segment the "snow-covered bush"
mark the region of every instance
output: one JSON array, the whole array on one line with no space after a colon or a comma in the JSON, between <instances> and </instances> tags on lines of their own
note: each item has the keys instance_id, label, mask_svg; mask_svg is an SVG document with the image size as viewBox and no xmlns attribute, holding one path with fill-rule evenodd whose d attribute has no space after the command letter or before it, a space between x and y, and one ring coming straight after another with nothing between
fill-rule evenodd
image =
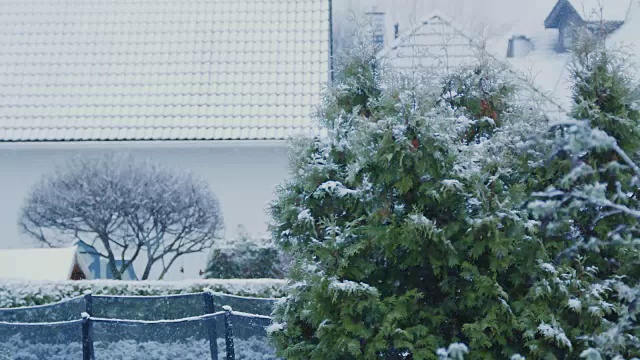
<instances>
[{"instance_id":1,"label":"snow-covered bush","mask_svg":"<svg viewBox=\"0 0 640 360\"><path fill-rule=\"evenodd\" d=\"M284 296L285 292L285 282L277 279L212 279L208 280L190 280L177 282L167 281L112 281L106 280L45 282L0 280L0 308L5 308L40 305L59 301L80 296L89 290L95 295L161 295L199 293L207 289L228 294L244 296L267 297L273 298Z\"/></svg>"},{"instance_id":2,"label":"snow-covered bush","mask_svg":"<svg viewBox=\"0 0 640 360\"><path fill-rule=\"evenodd\" d=\"M271 333L284 357L294 359L342 358L347 359L436 359L439 345L463 341L481 358L504 358L520 351L523 346L514 313L527 305L520 301L539 251L526 209L518 207L524 200L520 176L510 169L523 138L540 120L508 105L513 87L491 63L484 62L445 79L425 76L417 83L394 76L363 51L338 77L339 81L329 92L319 120L330 130L328 138L297 141L292 148L294 176L279 189L279 198L273 205L273 236L285 250L296 256L288 299L275 307L277 329Z\"/></svg>"},{"instance_id":3,"label":"snow-covered bush","mask_svg":"<svg viewBox=\"0 0 640 360\"><path fill-rule=\"evenodd\" d=\"M444 77L442 89L441 102L454 109L464 109L469 123L464 125L468 128L464 133L463 140L468 143L477 141L493 134L495 129L499 128L504 117L514 110L508 101L516 88L515 84L504 76L498 75L502 71L507 71L496 63L489 67L485 61L476 66L463 68Z\"/></svg>"},{"instance_id":4,"label":"snow-covered bush","mask_svg":"<svg viewBox=\"0 0 640 360\"><path fill-rule=\"evenodd\" d=\"M269 236L257 237L249 235L246 231L240 230L236 238L230 241L225 242L221 242L213 246L205 274L206 278L241 279L280 278L284 277L290 261L276 245Z\"/></svg>"},{"instance_id":5,"label":"snow-covered bush","mask_svg":"<svg viewBox=\"0 0 640 360\"><path fill-rule=\"evenodd\" d=\"M464 360L464 356L470 352L465 344L455 343L450 345L447 349L442 348L437 350L437 354L440 358L440 360Z\"/></svg>"}]
</instances>

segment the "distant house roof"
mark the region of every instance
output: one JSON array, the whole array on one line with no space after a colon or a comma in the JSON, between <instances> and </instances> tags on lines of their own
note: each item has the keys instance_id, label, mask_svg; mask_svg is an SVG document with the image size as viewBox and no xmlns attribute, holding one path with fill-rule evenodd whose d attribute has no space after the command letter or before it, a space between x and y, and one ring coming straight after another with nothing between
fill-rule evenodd
<instances>
[{"instance_id":1,"label":"distant house roof","mask_svg":"<svg viewBox=\"0 0 640 360\"><path fill-rule=\"evenodd\" d=\"M89 278L90 271L82 259L77 256L77 246L65 248L47 248L25 249L6 249L0 250L0 278L4 279L25 280L48 281L68 280L72 278L72 274L76 265L82 271L86 278Z\"/></svg>"},{"instance_id":2,"label":"distant house roof","mask_svg":"<svg viewBox=\"0 0 640 360\"><path fill-rule=\"evenodd\" d=\"M569 68L571 57L571 53L560 53L556 51L558 35L558 31L553 29L544 29L541 25L541 30L537 32L532 32L530 39L533 45L533 49L530 53L523 57L505 59L511 68L520 73L532 82L536 87L564 109L570 110L572 104L570 87L571 83Z\"/></svg>"},{"instance_id":3,"label":"distant house roof","mask_svg":"<svg viewBox=\"0 0 640 360\"><path fill-rule=\"evenodd\" d=\"M485 47L478 40L466 34L450 20L440 15L432 15L419 23L415 28L403 35L388 48L380 52L379 57L385 58L390 66L401 71L409 70L422 69L429 71L443 72L462 66L475 64L481 56L489 56L498 61L509 64L505 60L486 51ZM535 82L531 82L527 75L518 68L512 68L511 76L522 84L521 99L524 105L542 110L550 117L563 117L568 113L566 109L545 91L539 89Z\"/></svg>"},{"instance_id":4,"label":"distant house roof","mask_svg":"<svg viewBox=\"0 0 640 360\"><path fill-rule=\"evenodd\" d=\"M447 69L475 62L477 58L477 47L473 40L462 32L443 16L438 14L433 14L420 22L410 30L404 33L387 48L380 53L380 57L386 58L389 64L394 68L403 70L419 68L428 69Z\"/></svg>"},{"instance_id":5,"label":"distant house roof","mask_svg":"<svg viewBox=\"0 0 640 360\"><path fill-rule=\"evenodd\" d=\"M562 22L562 19L568 16L576 16L585 22L623 22L626 20L631 0L559 0L545 21L545 27L550 28L558 28Z\"/></svg>"},{"instance_id":6,"label":"distant house roof","mask_svg":"<svg viewBox=\"0 0 640 360\"><path fill-rule=\"evenodd\" d=\"M159 140L270 139L284 139L294 134L318 131L309 118L321 99L321 91L329 76L329 0L64 0L0 1L0 141Z\"/></svg>"},{"instance_id":7,"label":"distant house roof","mask_svg":"<svg viewBox=\"0 0 640 360\"><path fill-rule=\"evenodd\" d=\"M586 21L598 21L602 20L607 21L625 21L627 16L631 0L567 0L577 11L580 16Z\"/></svg>"},{"instance_id":8,"label":"distant house roof","mask_svg":"<svg viewBox=\"0 0 640 360\"><path fill-rule=\"evenodd\" d=\"M613 25L607 26L608 30L617 30L607 40L613 43L624 37L627 45L633 45L638 43L636 30L640 27L631 27L632 10L640 7L640 0L554 0L544 7L540 4L539 9L528 8L525 13L529 15L529 24L525 27L516 27L512 30L513 34L524 35L528 37L533 45L533 51L521 58L510 58L506 60L512 68L528 77L537 87L565 109L570 109L572 105L571 78L568 64L571 60L571 52L557 52L559 33L556 29L559 24L559 16L576 16L585 22L593 21L594 25L599 25L600 18L613 21ZM490 52L498 57L503 56L507 53L509 36L493 38L487 45ZM599 14L602 6L602 18ZM558 24L549 24L558 20ZM624 22L615 21L623 18Z\"/></svg>"}]
</instances>

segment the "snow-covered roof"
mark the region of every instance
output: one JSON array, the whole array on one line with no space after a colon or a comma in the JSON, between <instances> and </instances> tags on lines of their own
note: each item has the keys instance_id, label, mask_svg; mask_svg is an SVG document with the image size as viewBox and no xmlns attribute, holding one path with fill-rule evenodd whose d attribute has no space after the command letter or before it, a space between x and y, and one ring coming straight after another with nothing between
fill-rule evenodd
<instances>
[{"instance_id":1,"label":"snow-covered roof","mask_svg":"<svg viewBox=\"0 0 640 360\"><path fill-rule=\"evenodd\" d=\"M545 17L544 12L551 14L558 11L559 7L570 5L586 21L599 21L601 18L608 21L626 21L623 25L611 35L610 39L626 37L626 44L634 44L638 42L637 37L638 31L634 32L632 27L629 23L631 10L639 7L640 0L557 0L547 0L546 8L540 4L539 10L527 9L526 14L530 14L526 26L517 26L503 36L491 39L487 44L488 51L498 57L505 58L509 39L512 35L523 35L530 39L533 49L527 56L506 59L512 68L523 74L533 82L535 86L545 93L565 109L570 109L572 101L571 96L571 81L568 66L571 59L570 52L557 52L559 35L558 30L553 28L546 29L544 22ZM555 7L549 2L556 2Z\"/></svg>"},{"instance_id":2,"label":"snow-covered roof","mask_svg":"<svg viewBox=\"0 0 640 360\"><path fill-rule=\"evenodd\" d=\"M35 281L54 281L69 280L76 262L85 274L90 274L89 270L82 260L77 255L77 246L65 248L48 248L26 249L6 249L0 250L0 279L24 280Z\"/></svg>"},{"instance_id":3,"label":"snow-covered roof","mask_svg":"<svg viewBox=\"0 0 640 360\"><path fill-rule=\"evenodd\" d=\"M545 26L548 28L559 28L563 22L563 18L578 16L582 21L590 23L607 22L620 23L626 20L627 15L631 0L558 0L558 1L545 20Z\"/></svg>"},{"instance_id":4,"label":"snow-covered roof","mask_svg":"<svg viewBox=\"0 0 640 360\"><path fill-rule=\"evenodd\" d=\"M386 59L387 64L400 71L420 69L430 71L445 72L460 66L475 64L481 56L489 56L497 61L504 62L504 56L497 56L492 52L488 51L482 42L463 32L453 21L441 15L432 15L419 23L415 28L403 35L389 47L380 52L379 57ZM536 83L522 67L511 67L513 78L522 84L521 98L523 105L543 110L551 117L564 117L567 109L546 91L548 89L540 89Z\"/></svg>"},{"instance_id":5,"label":"snow-covered roof","mask_svg":"<svg viewBox=\"0 0 640 360\"><path fill-rule=\"evenodd\" d=\"M569 110L571 106L570 76L568 67L571 57L570 53L560 53L555 50L557 42L558 34L557 30L551 29L535 33L529 38L533 45L533 51L524 57L509 58L505 60L514 70L520 73L531 82L541 91L549 96L556 103L564 109Z\"/></svg>"},{"instance_id":6,"label":"snow-covered roof","mask_svg":"<svg viewBox=\"0 0 640 360\"><path fill-rule=\"evenodd\" d=\"M632 65L635 66L636 71L640 71L640 0L634 0L629 10L628 17L623 26L611 35L608 39L609 44L615 47L621 47L626 51L630 53L631 57Z\"/></svg>"},{"instance_id":7,"label":"snow-covered roof","mask_svg":"<svg viewBox=\"0 0 640 360\"><path fill-rule=\"evenodd\" d=\"M581 17L586 21L598 21L602 20L607 21L625 21L628 11L630 3L630 0L567 0Z\"/></svg>"},{"instance_id":8,"label":"snow-covered roof","mask_svg":"<svg viewBox=\"0 0 640 360\"><path fill-rule=\"evenodd\" d=\"M329 78L329 0L1 0L0 5L0 141L149 140L234 139L283 139L295 133L317 131L309 116L321 100L321 90Z\"/></svg>"},{"instance_id":9,"label":"snow-covered roof","mask_svg":"<svg viewBox=\"0 0 640 360\"><path fill-rule=\"evenodd\" d=\"M536 87L564 109L570 110L571 104L568 64L570 60L570 53L557 51L559 34L557 29L546 29L540 19L537 27L532 26L527 29L519 26L520 31L512 33L526 36L532 46L532 51L523 57L506 58L509 39L513 36L508 33L504 36L492 38L486 45L487 51L508 64Z\"/></svg>"}]
</instances>

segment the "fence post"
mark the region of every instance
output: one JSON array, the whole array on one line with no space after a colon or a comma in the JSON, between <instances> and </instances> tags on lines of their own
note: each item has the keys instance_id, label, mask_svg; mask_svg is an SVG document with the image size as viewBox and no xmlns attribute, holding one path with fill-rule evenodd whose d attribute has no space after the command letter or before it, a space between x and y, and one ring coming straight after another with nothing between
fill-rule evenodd
<instances>
[{"instance_id":1,"label":"fence post","mask_svg":"<svg viewBox=\"0 0 640 360\"><path fill-rule=\"evenodd\" d=\"M210 320L207 327L208 337L210 345L211 360L218 360L217 330L217 323L215 318L210 318ZM204 289L205 314L215 314L215 307L213 295L211 289Z\"/></svg>"},{"instance_id":2,"label":"fence post","mask_svg":"<svg viewBox=\"0 0 640 360\"><path fill-rule=\"evenodd\" d=\"M85 311L89 316L93 316L93 306L92 295L92 291L88 290L84 292L85 310Z\"/></svg>"},{"instance_id":3,"label":"fence post","mask_svg":"<svg viewBox=\"0 0 640 360\"><path fill-rule=\"evenodd\" d=\"M82 314L83 322L82 321L83 351L83 360L94 360L94 355L93 338L92 329L91 316L93 316L93 305L92 292L88 290L84 292L85 309L85 313Z\"/></svg>"},{"instance_id":4,"label":"fence post","mask_svg":"<svg viewBox=\"0 0 640 360\"><path fill-rule=\"evenodd\" d=\"M223 306L225 313L224 317L225 321L225 332L226 354L227 360L235 360L234 344L233 339L233 330L231 318L232 312L232 308L229 306Z\"/></svg>"},{"instance_id":5,"label":"fence post","mask_svg":"<svg viewBox=\"0 0 640 360\"><path fill-rule=\"evenodd\" d=\"M94 360L94 352L92 334L91 328L92 326L90 315L85 312L82 315L82 342L83 356L83 360Z\"/></svg>"}]
</instances>

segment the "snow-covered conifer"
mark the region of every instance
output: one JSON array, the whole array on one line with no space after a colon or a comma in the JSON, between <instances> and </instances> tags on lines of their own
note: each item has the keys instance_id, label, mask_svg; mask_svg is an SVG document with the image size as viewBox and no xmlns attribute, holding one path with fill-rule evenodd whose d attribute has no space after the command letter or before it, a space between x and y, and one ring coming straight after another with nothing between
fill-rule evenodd
<instances>
[{"instance_id":1,"label":"snow-covered conifer","mask_svg":"<svg viewBox=\"0 0 640 360\"><path fill-rule=\"evenodd\" d=\"M293 177L280 187L277 200L272 204L274 239L298 260L290 273L290 296L275 309L275 318L280 326L272 333L282 356L291 359L438 359L437 350L445 344L464 342L480 357L507 358L522 350L514 312L510 290L522 293L536 258L537 244L531 236L531 223L522 207L524 190L518 174L509 169L536 122L508 103L515 86L495 65L485 61L444 78L424 76L416 83L385 70L371 52L358 51L337 77L337 83L329 90L318 120L328 129L328 137L295 141L292 150Z\"/></svg>"},{"instance_id":2,"label":"snow-covered conifer","mask_svg":"<svg viewBox=\"0 0 640 360\"><path fill-rule=\"evenodd\" d=\"M567 336L568 342L552 342L558 338L545 333L530 333L528 346L539 354L553 353L558 358L580 354L585 358L631 358L640 354L639 328L637 324L640 266L638 179L640 175L637 152L640 141L638 137L640 117L637 110L638 95L625 66L625 59L597 39L588 38L582 40L576 48L572 69L575 106L572 113L574 119L552 124L539 146L546 149L546 160L531 173L538 175L531 181L533 193L529 207L541 224L541 240L556 270L538 277L530 291L531 308L541 310L530 312L528 327L538 322L554 322L553 328Z\"/></svg>"}]
</instances>

